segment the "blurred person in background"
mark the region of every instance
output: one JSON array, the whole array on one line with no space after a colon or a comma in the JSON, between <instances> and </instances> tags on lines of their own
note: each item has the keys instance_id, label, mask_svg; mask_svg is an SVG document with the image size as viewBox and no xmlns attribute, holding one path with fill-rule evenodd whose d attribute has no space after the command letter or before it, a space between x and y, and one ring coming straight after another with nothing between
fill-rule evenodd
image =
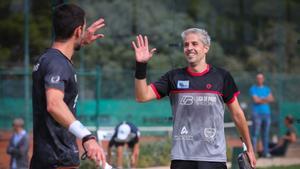
<instances>
[{"instance_id":1,"label":"blurred person in background","mask_svg":"<svg viewBox=\"0 0 300 169\"><path fill-rule=\"evenodd\" d=\"M252 143L254 147L254 151L258 150L257 149L258 138L262 135L262 140L263 150L262 157L271 157L268 146L269 140L269 134L271 122L271 110L269 104L270 103L274 101L274 98L270 88L264 84L265 79L263 73L258 73L256 76L256 84L250 87L250 94L252 98L253 103L252 106L252 119L253 123L252 134ZM262 133L259 132L262 131Z\"/></svg>"},{"instance_id":2,"label":"blurred person in background","mask_svg":"<svg viewBox=\"0 0 300 169\"><path fill-rule=\"evenodd\" d=\"M286 130L285 134L281 137L277 143L269 143L269 150L271 155L274 156L284 156L288 148L289 144L294 143L297 141L296 130L294 126L293 127L294 119L291 115L287 115L284 120L284 124L286 128Z\"/></svg>"},{"instance_id":3,"label":"blurred person in background","mask_svg":"<svg viewBox=\"0 0 300 169\"><path fill-rule=\"evenodd\" d=\"M29 159L28 161L29 142L29 138L27 133L24 129L24 123L23 119L19 118L15 118L13 122L13 134L11 138L10 139L9 144L7 148L7 153L11 156L10 165L10 169L28 169L29 165L28 166Z\"/></svg>"},{"instance_id":4,"label":"blurred person in background","mask_svg":"<svg viewBox=\"0 0 300 169\"><path fill-rule=\"evenodd\" d=\"M108 161L110 164L112 157L112 148L114 145L117 149L117 168L119 169L123 168L123 159L124 149L126 145L131 151L130 161L131 165L132 168L136 168L138 159L139 151L139 143L140 133L138 129L133 123L129 122L122 122L116 126L114 133L111 139L110 140L108 148Z\"/></svg>"}]
</instances>

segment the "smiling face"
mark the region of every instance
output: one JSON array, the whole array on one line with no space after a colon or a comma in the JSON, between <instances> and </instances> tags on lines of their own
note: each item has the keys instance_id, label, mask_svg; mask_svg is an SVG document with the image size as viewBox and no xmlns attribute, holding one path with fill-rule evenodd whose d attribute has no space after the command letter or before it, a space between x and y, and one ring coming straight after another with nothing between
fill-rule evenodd
<instances>
[{"instance_id":1,"label":"smiling face","mask_svg":"<svg viewBox=\"0 0 300 169\"><path fill-rule=\"evenodd\" d=\"M201 40L201 36L195 33L190 33L186 35L184 39L184 52L187 62L188 60L189 65L193 66L197 65L202 62L206 62L205 59L207 53L209 49L209 46L203 44L203 43Z\"/></svg>"}]
</instances>

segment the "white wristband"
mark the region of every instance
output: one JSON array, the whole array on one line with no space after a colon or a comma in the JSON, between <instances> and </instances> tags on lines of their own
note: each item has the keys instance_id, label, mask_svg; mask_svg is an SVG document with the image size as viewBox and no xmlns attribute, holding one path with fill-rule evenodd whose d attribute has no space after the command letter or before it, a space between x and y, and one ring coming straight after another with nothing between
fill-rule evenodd
<instances>
[{"instance_id":1,"label":"white wristband","mask_svg":"<svg viewBox=\"0 0 300 169\"><path fill-rule=\"evenodd\" d=\"M91 134L91 132L79 121L77 120L75 121L70 125L68 130L78 138L81 139L86 136Z\"/></svg>"}]
</instances>

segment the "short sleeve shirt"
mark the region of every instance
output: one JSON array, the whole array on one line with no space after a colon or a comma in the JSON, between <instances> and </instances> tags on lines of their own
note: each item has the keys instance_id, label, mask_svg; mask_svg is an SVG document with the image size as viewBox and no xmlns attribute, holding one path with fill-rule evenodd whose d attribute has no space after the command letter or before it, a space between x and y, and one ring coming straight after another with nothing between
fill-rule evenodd
<instances>
[{"instance_id":1,"label":"short sleeve shirt","mask_svg":"<svg viewBox=\"0 0 300 169\"><path fill-rule=\"evenodd\" d=\"M56 168L62 166L75 166L79 165L79 158L78 149L75 136L70 133L69 131L54 120L47 110L46 95L46 91L48 88L59 90L64 93L64 101L73 114L75 115L76 109L76 104L78 96L77 78L76 73L70 60L57 49L48 49L36 62L33 69L33 86L32 90L33 108L33 136L34 140L33 151L33 157L31 163L31 168Z\"/></svg>"},{"instance_id":2,"label":"short sleeve shirt","mask_svg":"<svg viewBox=\"0 0 300 169\"><path fill-rule=\"evenodd\" d=\"M172 109L173 119L173 131L172 136L173 142L171 156L172 160L186 160L203 161L226 162L226 146L224 132L224 103L231 104L235 99L239 92L235 83L230 73L223 69L222 69L208 65L207 69L200 73L195 73L186 68L177 69L169 71L158 80L150 85L158 98L169 96Z\"/></svg>"}]
</instances>

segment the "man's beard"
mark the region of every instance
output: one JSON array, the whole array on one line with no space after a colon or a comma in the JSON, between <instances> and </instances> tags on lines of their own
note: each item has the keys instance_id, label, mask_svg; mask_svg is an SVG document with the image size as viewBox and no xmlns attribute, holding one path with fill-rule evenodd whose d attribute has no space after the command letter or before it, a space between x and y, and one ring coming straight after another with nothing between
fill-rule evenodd
<instances>
[{"instance_id":1,"label":"man's beard","mask_svg":"<svg viewBox=\"0 0 300 169\"><path fill-rule=\"evenodd\" d=\"M75 51L79 51L81 48L81 44L76 44L74 48Z\"/></svg>"}]
</instances>

